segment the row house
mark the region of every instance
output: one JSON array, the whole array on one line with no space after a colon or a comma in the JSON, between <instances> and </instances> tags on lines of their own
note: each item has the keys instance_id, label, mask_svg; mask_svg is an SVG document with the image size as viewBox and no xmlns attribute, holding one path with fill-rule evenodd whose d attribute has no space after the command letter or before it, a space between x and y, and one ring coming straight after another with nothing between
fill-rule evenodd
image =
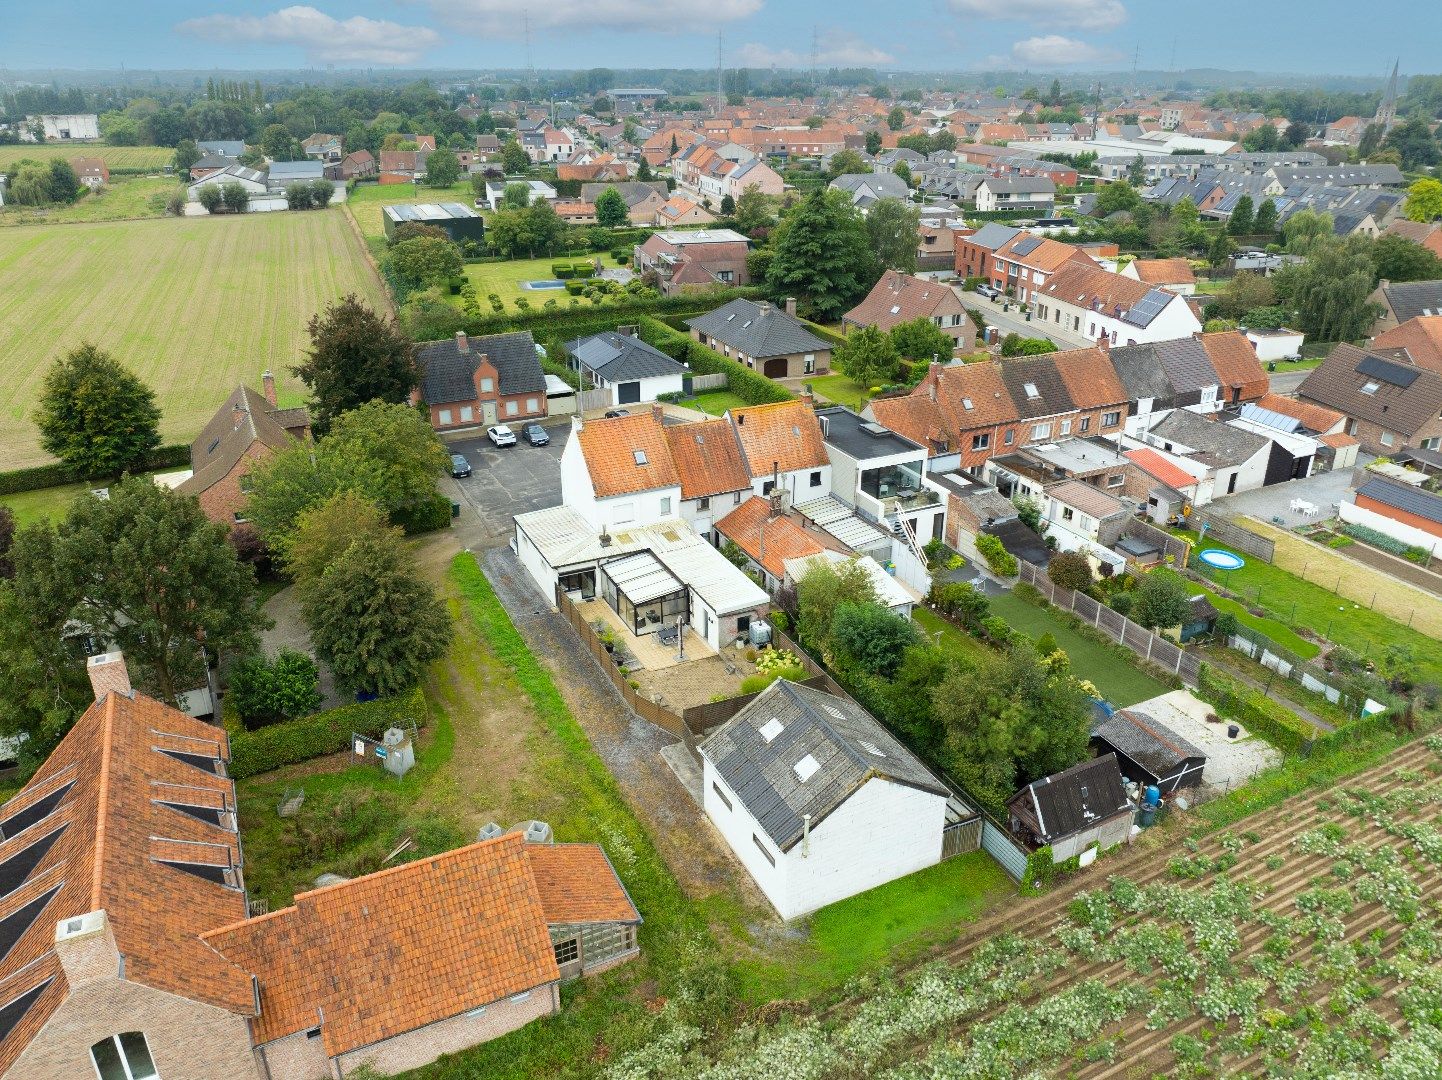
<instances>
[{"instance_id":1,"label":"row house","mask_svg":"<svg viewBox=\"0 0 1442 1080\"><path fill-rule=\"evenodd\" d=\"M673 161L673 175L678 187L701 198L703 203L718 206L727 196L734 201L753 186L763 194L779 196L784 189L784 180L759 157L751 155L744 160L733 160L724 154L725 148L702 142L684 151Z\"/></svg>"},{"instance_id":2,"label":"row house","mask_svg":"<svg viewBox=\"0 0 1442 1080\"><path fill-rule=\"evenodd\" d=\"M1202 325L1184 297L1076 260L1066 264L1032 295L1038 321L1050 322L1064 330L1112 345L1169 340L1199 332Z\"/></svg>"},{"instance_id":3,"label":"row house","mask_svg":"<svg viewBox=\"0 0 1442 1080\"><path fill-rule=\"evenodd\" d=\"M1116 437L1145 430L1166 410L1188 407L1216 413L1226 403L1255 402L1267 393L1267 378L1245 338L1234 332L1188 337L1154 345L1072 350L993 363L932 365L922 382L908 394L872 399L864 415L928 449L932 473L961 469L979 477L985 462L995 455L1071 437Z\"/></svg>"},{"instance_id":4,"label":"row house","mask_svg":"<svg viewBox=\"0 0 1442 1080\"><path fill-rule=\"evenodd\" d=\"M1357 439L1365 452L1389 457L1404 449L1435 451L1442 449L1442 373L1408 362L1405 353L1392 352L1381 354L1344 343L1336 346L1326 360L1309 374L1297 391L1298 400L1332 409L1346 417L1345 434Z\"/></svg>"},{"instance_id":5,"label":"row house","mask_svg":"<svg viewBox=\"0 0 1442 1080\"><path fill-rule=\"evenodd\" d=\"M1048 280L1064 267L1079 259L1083 265L1090 267L1095 265L1087 255L1076 247L1023 231L996 249L992 257L989 276L994 287L1024 303L1033 302Z\"/></svg>"},{"instance_id":6,"label":"row house","mask_svg":"<svg viewBox=\"0 0 1442 1080\"><path fill-rule=\"evenodd\" d=\"M957 276L964 279L979 278L990 279L992 272L992 258L997 250L1022 233L1022 229L997 222L990 222L975 230L965 227L954 229L954 268Z\"/></svg>"}]
</instances>

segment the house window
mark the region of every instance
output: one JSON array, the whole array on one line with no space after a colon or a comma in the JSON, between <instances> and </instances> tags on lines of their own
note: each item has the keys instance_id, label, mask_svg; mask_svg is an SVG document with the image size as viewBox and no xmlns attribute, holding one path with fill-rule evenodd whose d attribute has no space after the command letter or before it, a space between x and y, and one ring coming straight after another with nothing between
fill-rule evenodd
<instances>
[{"instance_id":1,"label":"house window","mask_svg":"<svg viewBox=\"0 0 1442 1080\"><path fill-rule=\"evenodd\" d=\"M822 472L818 470L811 473L809 479L809 486L814 488L822 486Z\"/></svg>"},{"instance_id":2,"label":"house window","mask_svg":"<svg viewBox=\"0 0 1442 1080\"><path fill-rule=\"evenodd\" d=\"M659 503L659 513L664 516L672 514L672 500L670 496L665 496L660 498Z\"/></svg>"},{"instance_id":3,"label":"house window","mask_svg":"<svg viewBox=\"0 0 1442 1080\"><path fill-rule=\"evenodd\" d=\"M972 443L972 451L978 451L988 449L990 444L990 433L981 433L973 436Z\"/></svg>"},{"instance_id":4,"label":"house window","mask_svg":"<svg viewBox=\"0 0 1442 1080\"><path fill-rule=\"evenodd\" d=\"M803 359L804 370L803 374L813 374L815 371L815 358L814 354L806 354Z\"/></svg>"},{"instance_id":5,"label":"house window","mask_svg":"<svg viewBox=\"0 0 1442 1080\"><path fill-rule=\"evenodd\" d=\"M1079 432L1084 433L1089 430L1091 419L1088 415L1081 418L1079 426Z\"/></svg>"},{"instance_id":6,"label":"house window","mask_svg":"<svg viewBox=\"0 0 1442 1080\"><path fill-rule=\"evenodd\" d=\"M1381 444L1386 447L1391 447L1394 443L1394 437L1392 433L1383 431L1381 434L1379 440Z\"/></svg>"},{"instance_id":7,"label":"house window","mask_svg":"<svg viewBox=\"0 0 1442 1080\"><path fill-rule=\"evenodd\" d=\"M710 508L710 497L703 497L697 500L696 508L698 512L707 512Z\"/></svg>"},{"instance_id":8,"label":"house window","mask_svg":"<svg viewBox=\"0 0 1442 1080\"><path fill-rule=\"evenodd\" d=\"M763 482L762 496L768 496L775 489L776 485L775 481L768 480Z\"/></svg>"},{"instance_id":9,"label":"house window","mask_svg":"<svg viewBox=\"0 0 1442 1080\"><path fill-rule=\"evenodd\" d=\"M743 497L743 492L738 490L733 494L733 505L740 505Z\"/></svg>"},{"instance_id":10,"label":"house window","mask_svg":"<svg viewBox=\"0 0 1442 1080\"><path fill-rule=\"evenodd\" d=\"M553 947L556 962L558 966L576 962L579 958L579 939L574 938L555 943Z\"/></svg>"},{"instance_id":11,"label":"house window","mask_svg":"<svg viewBox=\"0 0 1442 1080\"><path fill-rule=\"evenodd\" d=\"M1051 426L1048 422L1044 424L1038 424L1033 427L1032 439L1038 441L1043 441L1049 438L1051 434Z\"/></svg>"},{"instance_id":12,"label":"house window","mask_svg":"<svg viewBox=\"0 0 1442 1080\"><path fill-rule=\"evenodd\" d=\"M442 409L438 411L438 424L441 426L449 426L452 422L452 412L448 409Z\"/></svg>"},{"instance_id":13,"label":"house window","mask_svg":"<svg viewBox=\"0 0 1442 1080\"><path fill-rule=\"evenodd\" d=\"M1107 477L1107 488L1115 488L1123 486L1125 482L1124 474L1112 474Z\"/></svg>"},{"instance_id":14,"label":"house window","mask_svg":"<svg viewBox=\"0 0 1442 1080\"><path fill-rule=\"evenodd\" d=\"M505 402L505 414L509 417L513 417L519 415L519 404L513 400Z\"/></svg>"},{"instance_id":15,"label":"house window","mask_svg":"<svg viewBox=\"0 0 1442 1080\"><path fill-rule=\"evenodd\" d=\"M460 418L463 423L474 421L474 408L471 406L462 406L460 410Z\"/></svg>"},{"instance_id":16,"label":"house window","mask_svg":"<svg viewBox=\"0 0 1442 1080\"><path fill-rule=\"evenodd\" d=\"M250 474L249 473L242 475L239 479L239 489L241 493L248 494L253 490L253 480Z\"/></svg>"},{"instance_id":17,"label":"house window","mask_svg":"<svg viewBox=\"0 0 1442 1080\"><path fill-rule=\"evenodd\" d=\"M526 399L526 410L528 414L533 414L539 411L538 403L538 399L532 397Z\"/></svg>"},{"instance_id":18,"label":"house window","mask_svg":"<svg viewBox=\"0 0 1442 1080\"><path fill-rule=\"evenodd\" d=\"M712 787L713 791L720 800L725 806L728 811L733 810L733 805L730 800L715 782L713 781Z\"/></svg>"},{"instance_id":19,"label":"house window","mask_svg":"<svg viewBox=\"0 0 1442 1080\"><path fill-rule=\"evenodd\" d=\"M1436 437L1421 440L1420 447L1426 450L1437 450L1442 444L1442 438Z\"/></svg>"},{"instance_id":20,"label":"house window","mask_svg":"<svg viewBox=\"0 0 1442 1080\"><path fill-rule=\"evenodd\" d=\"M158 1076L144 1034L139 1032L127 1032L104 1039L92 1045L90 1052L93 1063L101 1080L149 1080Z\"/></svg>"},{"instance_id":21,"label":"house window","mask_svg":"<svg viewBox=\"0 0 1442 1080\"><path fill-rule=\"evenodd\" d=\"M1073 508L1068 507L1064 507L1062 511L1062 520L1068 522L1074 520L1075 514Z\"/></svg>"},{"instance_id":22,"label":"house window","mask_svg":"<svg viewBox=\"0 0 1442 1080\"><path fill-rule=\"evenodd\" d=\"M483 376L480 380L480 391L483 393L491 393L494 389L494 382L492 378Z\"/></svg>"},{"instance_id":23,"label":"house window","mask_svg":"<svg viewBox=\"0 0 1442 1080\"><path fill-rule=\"evenodd\" d=\"M1071 422L1069 419L1060 421L1060 429L1059 434L1063 436L1071 434Z\"/></svg>"},{"instance_id":24,"label":"house window","mask_svg":"<svg viewBox=\"0 0 1442 1080\"><path fill-rule=\"evenodd\" d=\"M1102 427L1114 426L1120 422L1120 411L1113 411L1102 414Z\"/></svg>"},{"instance_id":25,"label":"house window","mask_svg":"<svg viewBox=\"0 0 1442 1080\"><path fill-rule=\"evenodd\" d=\"M1012 445L1014 442L1014 430L1008 429L1004 435L1004 444L1008 446Z\"/></svg>"},{"instance_id":26,"label":"house window","mask_svg":"<svg viewBox=\"0 0 1442 1080\"><path fill-rule=\"evenodd\" d=\"M775 856L769 850L757 835L753 833L752 839L754 843L773 868L776 864Z\"/></svg>"}]
</instances>

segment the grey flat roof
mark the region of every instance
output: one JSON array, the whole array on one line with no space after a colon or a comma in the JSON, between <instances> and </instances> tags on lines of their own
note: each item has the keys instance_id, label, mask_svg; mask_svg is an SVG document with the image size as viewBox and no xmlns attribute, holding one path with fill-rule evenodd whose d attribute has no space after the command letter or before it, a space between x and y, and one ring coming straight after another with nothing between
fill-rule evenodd
<instances>
[{"instance_id":1,"label":"grey flat roof","mask_svg":"<svg viewBox=\"0 0 1442 1080\"><path fill-rule=\"evenodd\" d=\"M880 425L863 419L856 413L840 405L817 410L817 417L821 419L825 442L854 459L861 461L872 458L926 450L923 446Z\"/></svg>"},{"instance_id":2,"label":"grey flat roof","mask_svg":"<svg viewBox=\"0 0 1442 1080\"><path fill-rule=\"evenodd\" d=\"M479 216L470 208L461 203L398 204L383 207L386 216L397 222L425 222L475 218Z\"/></svg>"}]
</instances>

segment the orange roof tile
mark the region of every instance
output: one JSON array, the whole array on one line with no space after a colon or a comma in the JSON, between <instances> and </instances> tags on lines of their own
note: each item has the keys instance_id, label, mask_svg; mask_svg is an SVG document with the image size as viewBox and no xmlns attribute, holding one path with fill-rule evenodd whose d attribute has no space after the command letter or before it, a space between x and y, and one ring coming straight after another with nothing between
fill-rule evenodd
<instances>
[{"instance_id":1,"label":"orange roof tile","mask_svg":"<svg viewBox=\"0 0 1442 1080\"><path fill-rule=\"evenodd\" d=\"M206 757L228 757L225 732L144 696L110 693L83 714L24 789L0 808L0 827L20 812L63 790L65 795L47 816L0 842L0 859L6 859L65 826L20 887L0 901L0 918L59 886L58 890L0 963L0 1001L7 1001L51 978L53 982L0 1045L0 1073L8 1068L68 992L53 946L57 921L104 909L119 951L125 956L127 979L243 1015L254 1013L250 976L203 944L200 934L246 915L244 892L205 879L157 860L188 856L200 844L207 864L239 865L237 834L164 804L185 801L192 791L202 806L226 799L234 806L233 782L156 750L160 742Z\"/></svg>"},{"instance_id":2,"label":"orange roof tile","mask_svg":"<svg viewBox=\"0 0 1442 1080\"><path fill-rule=\"evenodd\" d=\"M785 577L785 561L821 553L825 549L792 520L784 515L772 517L769 500L754 495L713 526L717 531L734 542L752 559L778 580Z\"/></svg>"},{"instance_id":3,"label":"orange roof tile","mask_svg":"<svg viewBox=\"0 0 1442 1080\"><path fill-rule=\"evenodd\" d=\"M1271 393L1267 393L1257 400L1256 404L1260 407L1299 420L1309 431L1326 432L1343 422L1343 414L1323 406Z\"/></svg>"},{"instance_id":4,"label":"orange roof tile","mask_svg":"<svg viewBox=\"0 0 1442 1080\"><path fill-rule=\"evenodd\" d=\"M964 309L952 289L948 285L888 269L876 283L864 299L842 317L845 321L864 326L875 326L888 331L896 325L922 317L933 318L940 314L961 313Z\"/></svg>"},{"instance_id":5,"label":"orange roof tile","mask_svg":"<svg viewBox=\"0 0 1442 1080\"><path fill-rule=\"evenodd\" d=\"M1197 483L1197 479L1150 448L1138 448L1124 452L1125 456L1153 478L1174 489L1183 492Z\"/></svg>"},{"instance_id":6,"label":"orange roof tile","mask_svg":"<svg viewBox=\"0 0 1442 1080\"><path fill-rule=\"evenodd\" d=\"M811 405L801 399L749 407L730 411L752 477L770 475L774 468L784 472L825 466L829 461L818 420Z\"/></svg>"},{"instance_id":7,"label":"orange roof tile","mask_svg":"<svg viewBox=\"0 0 1442 1080\"><path fill-rule=\"evenodd\" d=\"M992 362L942 367L927 375L912 393L904 397L874 399L870 407L877 421L897 433L929 446L944 441L953 449L959 449L959 437L962 432L1014 422L1019 419L1019 413L1002 377L1000 367Z\"/></svg>"},{"instance_id":8,"label":"orange roof tile","mask_svg":"<svg viewBox=\"0 0 1442 1080\"><path fill-rule=\"evenodd\" d=\"M1074 404L1081 410L1121 404L1128 402L1127 391L1118 378L1113 363L1107 355L1097 348L1087 348L1051 354L1058 372Z\"/></svg>"},{"instance_id":9,"label":"orange roof tile","mask_svg":"<svg viewBox=\"0 0 1442 1080\"><path fill-rule=\"evenodd\" d=\"M665 434L680 481L682 499L694 499L731 491L745 490L751 487L751 476L734 429L724 418L665 427Z\"/></svg>"},{"instance_id":10,"label":"orange roof tile","mask_svg":"<svg viewBox=\"0 0 1442 1080\"><path fill-rule=\"evenodd\" d=\"M1129 309L1142 300L1154 286L1108 271L1099 266L1084 264L1080 259L1069 262L1044 284L1041 291L1060 302L1083 307L1090 306L1094 300L1099 300L1104 309L1120 308Z\"/></svg>"},{"instance_id":11,"label":"orange roof tile","mask_svg":"<svg viewBox=\"0 0 1442 1080\"><path fill-rule=\"evenodd\" d=\"M1222 386L1239 388L1239 401L1253 401L1269 391L1269 380L1258 359L1255 349L1244 335L1236 331L1202 333L1199 338Z\"/></svg>"},{"instance_id":12,"label":"orange roof tile","mask_svg":"<svg viewBox=\"0 0 1442 1080\"><path fill-rule=\"evenodd\" d=\"M254 1021L256 1041L264 1042L319 1025L327 1054L334 1056L559 980L539 889L520 833L512 833L432 857L296 896L295 906L219 929L204 937L212 947L259 976L262 1014Z\"/></svg>"},{"instance_id":13,"label":"orange roof tile","mask_svg":"<svg viewBox=\"0 0 1442 1080\"><path fill-rule=\"evenodd\" d=\"M1002 245L995 253L997 258L1008 260L1049 273L1055 272L1079 255L1083 258L1087 258L1078 248L1049 238L1044 238L1038 243L1035 234L1021 232ZM1025 255L1016 254L1015 248L1020 243L1035 244Z\"/></svg>"},{"instance_id":14,"label":"orange roof tile","mask_svg":"<svg viewBox=\"0 0 1442 1080\"><path fill-rule=\"evenodd\" d=\"M680 481L662 423L648 410L644 413L623 417L607 418L586 422L577 435L596 495L602 497L634 493L679 485ZM638 451L644 455L644 465L637 457Z\"/></svg>"},{"instance_id":15,"label":"orange roof tile","mask_svg":"<svg viewBox=\"0 0 1442 1080\"><path fill-rule=\"evenodd\" d=\"M1375 337L1372 342L1372 349L1404 349L1414 365L1442 372L1442 315L1415 317Z\"/></svg>"},{"instance_id":16,"label":"orange roof tile","mask_svg":"<svg viewBox=\"0 0 1442 1080\"><path fill-rule=\"evenodd\" d=\"M1133 264L1141 281L1157 285L1195 283L1195 275L1188 261L1181 258L1167 259L1136 259Z\"/></svg>"},{"instance_id":17,"label":"orange roof tile","mask_svg":"<svg viewBox=\"0 0 1442 1080\"><path fill-rule=\"evenodd\" d=\"M1318 441L1330 447L1337 448L1342 448L1356 445L1360 445L1360 441L1356 438L1343 432L1338 432L1318 437Z\"/></svg>"},{"instance_id":18,"label":"orange roof tile","mask_svg":"<svg viewBox=\"0 0 1442 1080\"><path fill-rule=\"evenodd\" d=\"M638 923L640 917L604 851L598 844L528 844L526 849L547 923L553 925L603 922L610 923Z\"/></svg>"}]
</instances>

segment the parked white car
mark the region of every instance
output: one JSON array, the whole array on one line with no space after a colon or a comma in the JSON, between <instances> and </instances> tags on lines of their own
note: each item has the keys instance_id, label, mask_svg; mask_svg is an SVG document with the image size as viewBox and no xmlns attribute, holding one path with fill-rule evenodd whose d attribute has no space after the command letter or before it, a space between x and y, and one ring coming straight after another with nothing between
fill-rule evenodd
<instances>
[{"instance_id":1,"label":"parked white car","mask_svg":"<svg viewBox=\"0 0 1442 1080\"><path fill-rule=\"evenodd\" d=\"M487 436L496 447L514 446L517 442L517 438L513 431L506 425L498 425L487 428Z\"/></svg>"}]
</instances>

